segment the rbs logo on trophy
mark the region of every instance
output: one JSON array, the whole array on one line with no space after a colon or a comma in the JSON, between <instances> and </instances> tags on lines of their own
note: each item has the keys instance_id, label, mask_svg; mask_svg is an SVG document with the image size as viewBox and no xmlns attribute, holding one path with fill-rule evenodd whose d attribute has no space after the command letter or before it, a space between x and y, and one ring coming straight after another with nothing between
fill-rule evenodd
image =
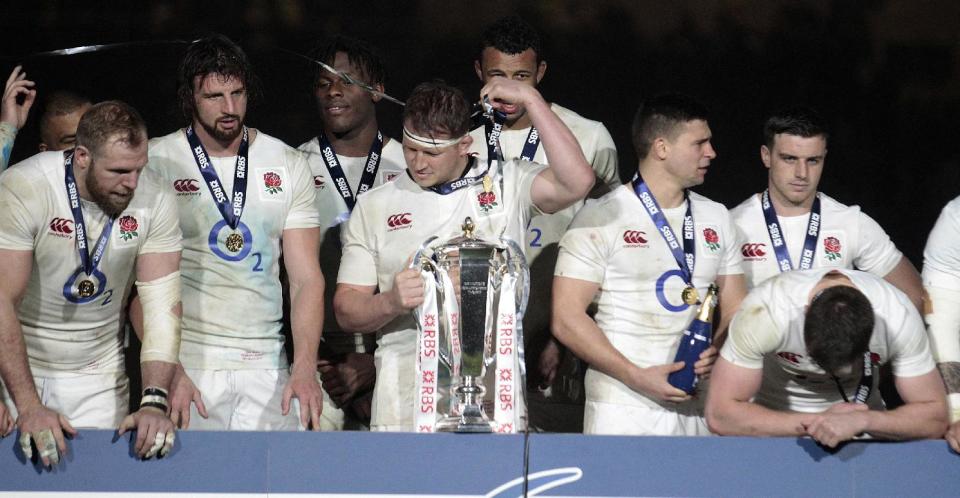
<instances>
[{"instance_id":1,"label":"rbs logo on trophy","mask_svg":"<svg viewBox=\"0 0 960 498\"><path fill-rule=\"evenodd\" d=\"M387 223L390 228L388 231L393 231L398 229L409 228L409 226L412 222L411 213L407 212L408 213L404 213L396 214L392 215L387 218Z\"/></svg>"}]
</instances>

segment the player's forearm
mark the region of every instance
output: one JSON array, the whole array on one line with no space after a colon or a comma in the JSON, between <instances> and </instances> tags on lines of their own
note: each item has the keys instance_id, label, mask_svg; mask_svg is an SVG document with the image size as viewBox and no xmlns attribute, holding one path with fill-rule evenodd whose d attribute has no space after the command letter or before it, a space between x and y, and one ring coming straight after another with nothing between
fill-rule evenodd
<instances>
[{"instance_id":1,"label":"player's forearm","mask_svg":"<svg viewBox=\"0 0 960 498\"><path fill-rule=\"evenodd\" d=\"M583 360L593 368L620 381L626 385L631 385L630 380L638 367L613 346L594 321L583 311L563 310L559 311L555 308L551 326L554 336L579 358Z\"/></svg>"},{"instance_id":2,"label":"player's forearm","mask_svg":"<svg viewBox=\"0 0 960 498\"><path fill-rule=\"evenodd\" d=\"M33 406L40 405L40 401L30 369L21 326L17 318L14 306L9 302L1 302L0 307L0 375L7 390L13 398L15 406L21 411Z\"/></svg>"},{"instance_id":3,"label":"player's forearm","mask_svg":"<svg viewBox=\"0 0 960 498\"><path fill-rule=\"evenodd\" d=\"M394 307L386 294L381 292L369 294L352 289L338 289L334 299L334 305L337 322L345 331L359 333L374 333L402 314L410 312L405 310L398 310Z\"/></svg>"},{"instance_id":4,"label":"player's forearm","mask_svg":"<svg viewBox=\"0 0 960 498\"><path fill-rule=\"evenodd\" d=\"M12 151L12 149L18 130L15 125L4 122L0 122L0 172L4 171L8 166Z\"/></svg>"},{"instance_id":5,"label":"player's forearm","mask_svg":"<svg viewBox=\"0 0 960 498\"><path fill-rule=\"evenodd\" d=\"M298 285L291 284L291 323L294 346L294 369L305 368L312 372L316 370L317 355L322 334L324 310L324 285L322 277L318 271L318 276Z\"/></svg>"},{"instance_id":6,"label":"player's forearm","mask_svg":"<svg viewBox=\"0 0 960 498\"><path fill-rule=\"evenodd\" d=\"M525 106L539 134L547 161L555 177L558 197L555 201L559 209L585 197L593 185L595 174L585 157L579 143L574 135L537 92Z\"/></svg>"},{"instance_id":7,"label":"player's forearm","mask_svg":"<svg viewBox=\"0 0 960 498\"><path fill-rule=\"evenodd\" d=\"M157 361L147 361L141 363L142 385L145 387L159 387L169 392L174 374L177 369L179 364Z\"/></svg>"},{"instance_id":8,"label":"player's forearm","mask_svg":"<svg viewBox=\"0 0 960 498\"><path fill-rule=\"evenodd\" d=\"M948 427L946 403L942 399L922 402L909 402L893 410L886 411L880 410L872 410L868 412L866 432L877 438L896 440L921 439L936 439L941 438Z\"/></svg>"},{"instance_id":9,"label":"player's forearm","mask_svg":"<svg viewBox=\"0 0 960 498\"><path fill-rule=\"evenodd\" d=\"M804 413L779 411L772 410L749 401L737 401L732 399L720 400L710 399L709 393L705 413L706 419L709 429L718 435L735 436L803 436L806 432L804 425L812 416Z\"/></svg>"}]
</instances>

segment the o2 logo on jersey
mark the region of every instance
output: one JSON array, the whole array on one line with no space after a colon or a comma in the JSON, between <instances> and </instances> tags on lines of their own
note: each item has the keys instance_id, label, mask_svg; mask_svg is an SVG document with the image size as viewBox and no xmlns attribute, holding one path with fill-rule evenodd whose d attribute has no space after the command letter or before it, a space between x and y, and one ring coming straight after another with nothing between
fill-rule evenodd
<instances>
[{"instance_id":1,"label":"o2 logo on jersey","mask_svg":"<svg viewBox=\"0 0 960 498\"><path fill-rule=\"evenodd\" d=\"M200 190L199 181L196 179L178 179L173 181L173 187L177 196L200 196Z\"/></svg>"},{"instance_id":2,"label":"o2 logo on jersey","mask_svg":"<svg viewBox=\"0 0 960 498\"><path fill-rule=\"evenodd\" d=\"M761 261L765 260L766 252L765 250L766 244L762 243L747 243L742 245L741 252L746 261Z\"/></svg>"},{"instance_id":3,"label":"o2 logo on jersey","mask_svg":"<svg viewBox=\"0 0 960 498\"><path fill-rule=\"evenodd\" d=\"M403 229L411 228L412 221L411 214L412 213L407 212L391 215L387 218L388 232Z\"/></svg>"},{"instance_id":4,"label":"o2 logo on jersey","mask_svg":"<svg viewBox=\"0 0 960 498\"><path fill-rule=\"evenodd\" d=\"M50 234L61 238L72 239L73 229L73 220L64 218L57 217L52 219L49 224Z\"/></svg>"},{"instance_id":5,"label":"o2 logo on jersey","mask_svg":"<svg viewBox=\"0 0 960 498\"><path fill-rule=\"evenodd\" d=\"M637 230L624 230L622 237L625 243L624 247L646 247L648 242L645 232Z\"/></svg>"},{"instance_id":6,"label":"o2 logo on jersey","mask_svg":"<svg viewBox=\"0 0 960 498\"><path fill-rule=\"evenodd\" d=\"M318 190L323 190L325 187L325 179L323 175L315 175L313 178L314 183L314 187Z\"/></svg>"}]
</instances>

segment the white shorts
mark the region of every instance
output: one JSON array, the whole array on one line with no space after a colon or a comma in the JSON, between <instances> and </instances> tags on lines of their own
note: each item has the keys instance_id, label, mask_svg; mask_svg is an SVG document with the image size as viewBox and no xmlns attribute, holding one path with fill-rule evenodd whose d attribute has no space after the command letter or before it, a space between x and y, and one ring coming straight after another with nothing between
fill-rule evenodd
<instances>
[{"instance_id":1,"label":"white shorts","mask_svg":"<svg viewBox=\"0 0 960 498\"><path fill-rule=\"evenodd\" d=\"M686 413L682 410L670 410L660 407L634 406L607 403L587 400L585 405L583 434L627 435L692 436L703 436L712 435L708 429L702 413L697 413L688 402L682 406L691 408Z\"/></svg>"},{"instance_id":2,"label":"white shorts","mask_svg":"<svg viewBox=\"0 0 960 498\"><path fill-rule=\"evenodd\" d=\"M282 415L281 404L283 392L290 374L284 369L268 369L214 370L188 368L184 370L201 393L209 418L205 419L199 415L195 405L191 403L190 430L290 431L302 430L299 421L299 401L294 397L287 415Z\"/></svg>"},{"instance_id":3,"label":"white shorts","mask_svg":"<svg viewBox=\"0 0 960 498\"><path fill-rule=\"evenodd\" d=\"M79 429L116 429L129 411L129 380L123 372L100 374L83 374L66 377L33 377L42 404L48 408L64 415L73 427ZM12 399L4 389L0 388L0 397L11 413L12 418L17 419L17 411Z\"/></svg>"}]
</instances>

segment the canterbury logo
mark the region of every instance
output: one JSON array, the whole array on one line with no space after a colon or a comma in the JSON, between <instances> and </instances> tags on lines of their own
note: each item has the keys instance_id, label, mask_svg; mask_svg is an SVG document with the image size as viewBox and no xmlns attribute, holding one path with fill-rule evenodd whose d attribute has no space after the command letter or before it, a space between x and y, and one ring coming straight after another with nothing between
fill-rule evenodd
<instances>
[{"instance_id":1,"label":"canterbury logo","mask_svg":"<svg viewBox=\"0 0 960 498\"><path fill-rule=\"evenodd\" d=\"M61 234L68 235L73 233L72 225L73 221L69 219L59 218L55 218L51 220L49 226L52 232Z\"/></svg>"},{"instance_id":2,"label":"canterbury logo","mask_svg":"<svg viewBox=\"0 0 960 498\"><path fill-rule=\"evenodd\" d=\"M648 241L644 238L645 232L633 230L628 230L623 233L623 239L626 243L631 244L646 244Z\"/></svg>"},{"instance_id":3,"label":"canterbury logo","mask_svg":"<svg viewBox=\"0 0 960 498\"><path fill-rule=\"evenodd\" d=\"M197 179L178 179L173 182L174 189L178 192L187 193L192 193L200 191Z\"/></svg>"},{"instance_id":4,"label":"canterbury logo","mask_svg":"<svg viewBox=\"0 0 960 498\"><path fill-rule=\"evenodd\" d=\"M403 213L399 214L395 214L388 217L387 222L388 226L394 228L409 225L413 221L410 219L411 213Z\"/></svg>"},{"instance_id":5,"label":"canterbury logo","mask_svg":"<svg viewBox=\"0 0 960 498\"><path fill-rule=\"evenodd\" d=\"M766 253L764 249L765 245L764 243L746 243L741 248L742 255L746 258L753 258L762 257L766 255Z\"/></svg>"}]
</instances>

